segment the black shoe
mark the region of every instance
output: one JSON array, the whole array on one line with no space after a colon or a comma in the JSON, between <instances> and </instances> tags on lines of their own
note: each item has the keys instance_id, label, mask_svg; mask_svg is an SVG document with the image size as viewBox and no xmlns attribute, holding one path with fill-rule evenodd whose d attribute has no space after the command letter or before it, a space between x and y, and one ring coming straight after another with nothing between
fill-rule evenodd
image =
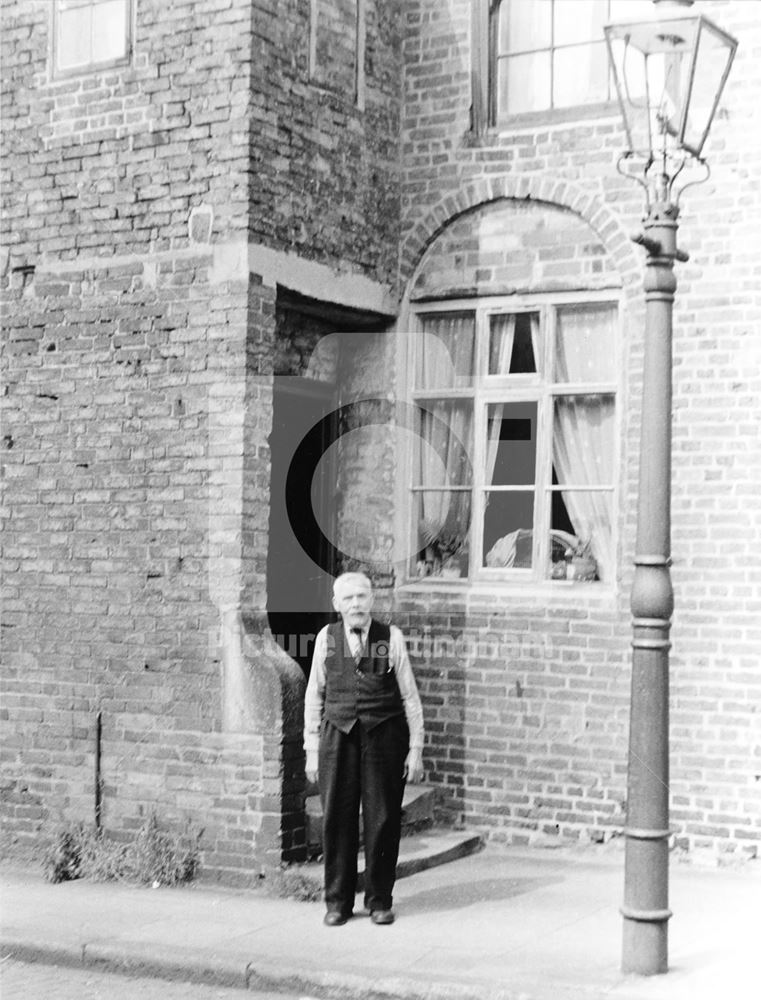
<instances>
[{"instance_id":1,"label":"black shoe","mask_svg":"<svg viewBox=\"0 0 761 1000\"><path fill-rule=\"evenodd\" d=\"M324 924L327 926L340 926L345 924L349 917L338 911L328 911L324 918Z\"/></svg>"},{"instance_id":2,"label":"black shoe","mask_svg":"<svg viewBox=\"0 0 761 1000\"><path fill-rule=\"evenodd\" d=\"M371 911L370 916L372 922L377 925L389 925L394 923L395 917L393 910L389 909L384 910L375 910Z\"/></svg>"}]
</instances>

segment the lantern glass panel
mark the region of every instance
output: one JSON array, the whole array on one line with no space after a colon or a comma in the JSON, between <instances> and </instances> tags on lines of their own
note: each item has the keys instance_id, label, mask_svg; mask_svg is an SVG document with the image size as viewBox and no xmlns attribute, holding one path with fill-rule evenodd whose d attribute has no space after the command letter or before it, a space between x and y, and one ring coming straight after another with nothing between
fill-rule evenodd
<instances>
[{"instance_id":1,"label":"lantern glass panel","mask_svg":"<svg viewBox=\"0 0 761 1000\"><path fill-rule=\"evenodd\" d=\"M646 156L657 153L671 136L674 144L699 157L706 138L736 47L736 42L704 17L666 16L654 21L609 24L605 29L612 68L631 151Z\"/></svg>"},{"instance_id":2,"label":"lantern glass panel","mask_svg":"<svg viewBox=\"0 0 761 1000\"><path fill-rule=\"evenodd\" d=\"M647 155L652 146L650 134L650 117L648 109L647 88L647 68L644 54L627 43L623 37L608 36L609 50L615 85L627 135L629 151Z\"/></svg>"},{"instance_id":3,"label":"lantern glass panel","mask_svg":"<svg viewBox=\"0 0 761 1000\"><path fill-rule=\"evenodd\" d=\"M658 138L664 131L673 136L680 136L684 114L684 103L688 92L693 53L699 20L695 18L672 18L666 20L613 25L606 29L621 104L626 123L632 150L645 156L658 150L661 144Z\"/></svg>"},{"instance_id":4,"label":"lantern glass panel","mask_svg":"<svg viewBox=\"0 0 761 1000\"><path fill-rule=\"evenodd\" d=\"M734 52L734 46L725 36L714 29L712 25L703 21L698 35L692 86L684 125L683 144L693 154L700 155L713 117Z\"/></svg>"}]
</instances>

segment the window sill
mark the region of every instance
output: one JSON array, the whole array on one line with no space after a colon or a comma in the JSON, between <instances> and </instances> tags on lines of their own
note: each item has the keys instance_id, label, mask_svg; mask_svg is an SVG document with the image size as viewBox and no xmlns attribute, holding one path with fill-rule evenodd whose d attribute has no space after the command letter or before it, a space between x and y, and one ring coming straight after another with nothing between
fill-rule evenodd
<instances>
[{"instance_id":1,"label":"window sill","mask_svg":"<svg viewBox=\"0 0 761 1000\"><path fill-rule=\"evenodd\" d=\"M313 94L317 94L326 101L343 110L355 112L359 115L365 110L364 102L358 93L348 97L345 91L311 77L308 80L308 85Z\"/></svg>"},{"instance_id":2,"label":"window sill","mask_svg":"<svg viewBox=\"0 0 761 1000\"><path fill-rule=\"evenodd\" d=\"M539 128L548 128L586 121L597 121L603 118L610 118L620 122L620 113L616 101L607 101L594 104L576 106L560 109L551 109L503 116L495 124L487 126L482 132L469 131L465 133L465 144L469 146L485 146L492 145L502 137L507 137L516 132Z\"/></svg>"},{"instance_id":3,"label":"window sill","mask_svg":"<svg viewBox=\"0 0 761 1000\"><path fill-rule=\"evenodd\" d=\"M53 83L64 81L81 76L88 76L131 68L131 59L130 54L109 60L88 63L73 67L53 69L52 78Z\"/></svg>"},{"instance_id":4,"label":"window sill","mask_svg":"<svg viewBox=\"0 0 761 1000\"><path fill-rule=\"evenodd\" d=\"M397 587L396 592L400 598L435 597L444 593L456 599L460 597L465 601L477 603L481 600L492 605L495 597L519 597L522 603L569 605L585 604L610 605L615 603L618 591L614 583L556 580L539 581L535 580L527 581L512 579L470 581L466 578L428 578L408 580Z\"/></svg>"}]
</instances>

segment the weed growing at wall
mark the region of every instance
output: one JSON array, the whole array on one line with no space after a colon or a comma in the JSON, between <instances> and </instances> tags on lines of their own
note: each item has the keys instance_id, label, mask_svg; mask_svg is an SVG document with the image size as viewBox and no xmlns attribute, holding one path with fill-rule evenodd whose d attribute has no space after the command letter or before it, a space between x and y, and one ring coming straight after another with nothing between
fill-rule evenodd
<instances>
[{"instance_id":1,"label":"weed growing at wall","mask_svg":"<svg viewBox=\"0 0 761 1000\"><path fill-rule=\"evenodd\" d=\"M291 899L301 902L313 902L323 900L323 883L321 870L318 875L311 869L298 865L290 865L278 869L268 875L266 887L269 894L278 898Z\"/></svg>"},{"instance_id":2,"label":"weed growing at wall","mask_svg":"<svg viewBox=\"0 0 761 1000\"><path fill-rule=\"evenodd\" d=\"M94 828L81 823L69 826L59 831L42 859L45 878L54 883L81 878L97 881L123 880L147 884L173 885L190 882L197 873L200 861L199 843L203 831L192 832L189 827L183 834L174 835L160 829L156 816L151 814L132 843L124 844L113 841Z\"/></svg>"}]
</instances>

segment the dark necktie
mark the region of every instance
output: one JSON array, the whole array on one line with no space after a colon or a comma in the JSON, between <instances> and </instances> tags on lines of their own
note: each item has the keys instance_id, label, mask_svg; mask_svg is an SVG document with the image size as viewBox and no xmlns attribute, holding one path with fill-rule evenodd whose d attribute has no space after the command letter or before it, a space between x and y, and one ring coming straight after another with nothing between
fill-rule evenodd
<instances>
[{"instance_id":1,"label":"dark necktie","mask_svg":"<svg viewBox=\"0 0 761 1000\"><path fill-rule=\"evenodd\" d=\"M353 654L355 662L358 666L362 658L362 628L351 628L351 632L354 637L355 649Z\"/></svg>"}]
</instances>

